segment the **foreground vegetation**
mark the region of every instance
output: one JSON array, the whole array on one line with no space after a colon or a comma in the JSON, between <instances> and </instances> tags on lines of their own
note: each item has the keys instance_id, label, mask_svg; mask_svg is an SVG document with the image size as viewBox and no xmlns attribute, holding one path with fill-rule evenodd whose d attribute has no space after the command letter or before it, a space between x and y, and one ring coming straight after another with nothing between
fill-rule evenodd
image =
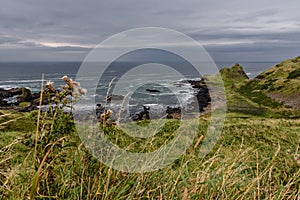
<instances>
[{"instance_id":1,"label":"foreground vegetation","mask_svg":"<svg viewBox=\"0 0 300 200\"><path fill-rule=\"evenodd\" d=\"M247 199L251 198L272 199L297 199L300 194L300 167L297 158L299 154L300 132L300 119L279 119L260 117L244 114L228 113L223 133L214 150L204 159L198 158L198 153L201 146L196 144L200 137L204 135L209 121L207 116L203 116L197 137L186 153L170 166L157 171L142 174L120 172L106 166L92 157L81 143L80 139L74 131L70 131L45 144L39 140L39 147L38 160L34 159L34 129L30 132L26 129L34 123L32 115L23 114L15 123L18 124L16 132L13 127L1 130L0 151L0 196L4 199L27 199L31 196L35 198L50 199L174 199ZM111 137L128 145L137 141L125 141L120 134L115 133ZM163 144L164 138L160 138L155 144L148 143L147 149L156 149L159 145ZM167 132L174 129L176 121L164 127ZM18 114L6 113L6 117L14 118ZM160 137L169 137L162 133ZM23 126L24 131L20 130L19 126Z\"/></svg>"}]
</instances>

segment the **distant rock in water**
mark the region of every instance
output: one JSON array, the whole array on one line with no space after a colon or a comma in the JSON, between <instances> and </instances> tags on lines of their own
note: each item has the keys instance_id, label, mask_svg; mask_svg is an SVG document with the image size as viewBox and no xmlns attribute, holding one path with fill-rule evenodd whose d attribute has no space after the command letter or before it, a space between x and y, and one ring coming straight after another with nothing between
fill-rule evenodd
<instances>
[{"instance_id":1,"label":"distant rock in water","mask_svg":"<svg viewBox=\"0 0 300 200\"><path fill-rule=\"evenodd\" d=\"M154 89L146 89L146 91L153 93L160 93L160 90Z\"/></svg>"}]
</instances>

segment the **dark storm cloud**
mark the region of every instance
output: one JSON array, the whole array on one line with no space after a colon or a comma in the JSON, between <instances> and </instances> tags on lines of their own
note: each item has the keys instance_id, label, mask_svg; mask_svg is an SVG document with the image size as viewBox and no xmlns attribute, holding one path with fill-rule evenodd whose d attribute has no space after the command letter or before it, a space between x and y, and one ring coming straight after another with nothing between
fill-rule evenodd
<instances>
[{"instance_id":1,"label":"dark storm cloud","mask_svg":"<svg viewBox=\"0 0 300 200\"><path fill-rule=\"evenodd\" d=\"M218 60L239 59L245 60L254 59L258 60L285 59L299 54L300 28L300 15L298 11L300 4L295 0L287 2L276 0L272 1L262 0L242 1L192 0L184 1L180 0L164 1L154 0L150 1L132 0L121 0L107 1L91 0L87 1L77 0L55 0L51 1L39 0L11 0L1 2L0 13L0 60L83 60L90 50L100 42L112 35L127 29L148 26L156 26L174 29L185 33L205 46L214 59Z\"/></svg>"}]
</instances>

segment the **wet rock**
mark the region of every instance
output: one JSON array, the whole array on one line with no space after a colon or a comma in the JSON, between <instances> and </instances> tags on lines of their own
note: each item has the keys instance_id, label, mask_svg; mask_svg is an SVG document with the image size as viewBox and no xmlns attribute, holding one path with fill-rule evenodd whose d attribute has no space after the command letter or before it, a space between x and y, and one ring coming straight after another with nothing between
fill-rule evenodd
<instances>
[{"instance_id":1,"label":"wet rock","mask_svg":"<svg viewBox=\"0 0 300 200\"><path fill-rule=\"evenodd\" d=\"M18 96L16 97L18 102L18 103L25 102L30 102L32 99L32 94L30 90L26 88L21 88L21 92L23 92Z\"/></svg>"},{"instance_id":2,"label":"wet rock","mask_svg":"<svg viewBox=\"0 0 300 200\"><path fill-rule=\"evenodd\" d=\"M14 88L7 90L0 88L0 100L11 97L18 95L21 95L22 93L22 88Z\"/></svg>"},{"instance_id":3,"label":"wet rock","mask_svg":"<svg viewBox=\"0 0 300 200\"><path fill-rule=\"evenodd\" d=\"M134 114L130 114L131 119L134 121L146 120L150 120L150 117L149 113L150 107L144 106L143 107L143 111L141 111L137 113Z\"/></svg>"},{"instance_id":4,"label":"wet rock","mask_svg":"<svg viewBox=\"0 0 300 200\"><path fill-rule=\"evenodd\" d=\"M160 93L162 91L155 89L146 89L147 92L156 93Z\"/></svg>"},{"instance_id":5,"label":"wet rock","mask_svg":"<svg viewBox=\"0 0 300 200\"><path fill-rule=\"evenodd\" d=\"M211 101L211 98L209 94L208 88L206 88L204 87L199 89L196 95L199 107L199 111L202 112L204 112L204 108L208 106Z\"/></svg>"},{"instance_id":6,"label":"wet rock","mask_svg":"<svg viewBox=\"0 0 300 200\"><path fill-rule=\"evenodd\" d=\"M37 106L31 103L30 106L25 107L21 108L20 107L18 111L21 112L30 112L37 109Z\"/></svg>"},{"instance_id":7,"label":"wet rock","mask_svg":"<svg viewBox=\"0 0 300 200\"><path fill-rule=\"evenodd\" d=\"M187 82L191 84L193 88L195 88L199 89L205 87L207 88L207 86L204 80L202 79L200 80L187 80Z\"/></svg>"},{"instance_id":8,"label":"wet rock","mask_svg":"<svg viewBox=\"0 0 300 200\"><path fill-rule=\"evenodd\" d=\"M32 98L32 101L34 105L39 105L40 101L40 99L39 94L37 98L35 97L36 98ZM42 100L42 105L48 105L49 103L49 98L47 97L43 97Z\"/></svg>"},{"instance_id":9,"label":"wet rock","mask_svg":"<svg viewBox=\"0 0 300 200\"><path fill-rule=\"evenodd\" d=\"M166 110L167 115L166 118L169 119L180 119L181 117L181 109L182 108L178 107L173 108L168 106Z\"/></svg>"},{"instance_id":10,"label":"wet rock","mask_svg":"<svg viewBox=\"0 0 300 200\"><path fill-rule=\"evenodd\" d=\"M197 103L198 101L199 110L200 112L204 112L204 108L206 108L209 104L211 101L211 99L208 88L204 80L202 79L200 80L187 80L192 86L193 88L197 89L196 93Z\"/></svg>"}]
</instances>

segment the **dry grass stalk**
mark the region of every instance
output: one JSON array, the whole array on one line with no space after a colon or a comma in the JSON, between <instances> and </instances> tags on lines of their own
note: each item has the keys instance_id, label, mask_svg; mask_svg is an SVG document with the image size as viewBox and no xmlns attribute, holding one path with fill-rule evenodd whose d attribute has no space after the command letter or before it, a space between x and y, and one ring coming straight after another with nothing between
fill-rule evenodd
<instances>
[{"instance_id":1,"label":"dry grass stalk","mask_svg":"<svg viewBox=\"0 0 300 200\"><path fill-rule=\"evenodd\" d=\"M194 149L196 149L199 145L203 139L204 137L202 134L194 146Z\"/></svg>"},{"instance_id":2,"label":"dry grass stalk","mask_svg":"<svg viewBox=\"0 0 300 200\"><path fill-rule=\"evenodd\" d=\"M184 188L184 191L182 196L182 200L189 200L188 195L188 190L185 186Z\"/></svg>"},{"instance_id":3,"label":"dry grass stalk","mask_svg":"<svg viewBox=\"0 0 300 200\"><path fill-rule=\"evenodd\" d=\"M37 120L37 124L35 137L35 141L34 156L34 161L36 160L37 150L38 136L39 132L40 118L41 113L41 109L43 94L43 89L44 85L43 87L44 79L44 73L42 73L42 78L41 89L40 96L39 107ZM34 163L35 165L35 162Z\"/></svg>"}]
</instances>

